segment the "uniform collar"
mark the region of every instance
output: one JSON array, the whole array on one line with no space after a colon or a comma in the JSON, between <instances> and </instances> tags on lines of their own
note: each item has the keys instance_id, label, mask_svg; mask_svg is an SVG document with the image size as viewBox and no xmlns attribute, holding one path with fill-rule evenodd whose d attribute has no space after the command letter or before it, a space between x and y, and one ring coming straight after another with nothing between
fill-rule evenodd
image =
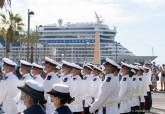
<instances>
[{"instance_id":1,"label":"uniform collar","mask_svg":"<svg viewBox=\"0 0 165 114\"><path fill-rule=\"evenodd\" d=\"M40 74L36 74L38 75L34 75L33 77L40 77Z\"/></svg>"},{"instance_id":2,"label":"uniform collar","mask_svg":"<svg viewBox=\"0 0 165 114\"><path fill-rule=\"evenodd\" d=\"M77 75L76 76L72 76L73 80L77 79L81 76Z\"/></svg>"},{"instance_id":3,"label":"uniform collar","mask_svg":"<svg viewBox=\"0 0 165 114\"><path fill-rule=\"evenodd\" d=\"M129 78L129 75L125 75L123 76L121 77L123 78Z\"/></svg>"},{"instance_id":4,"label":"uniform collar","mask_svg":"<svg viewBox=\"0 0 165 114\"><path fill-rule=\"evenodd\" d=\"M27 73L22 76L24 77L29 76L31 74Z\"/></svg>"},{"instance_id":5,"label":"uniform collar","mask_svg":"<svg viewBox=\"0 0 165 114\"><path fill-rule=\"evenodd\" d=\"M97 76L93 76L93 79L99 79L100 78L99 75Z\"/></svg>"},{"instance_id":6,"label":"uniform collar","mask_svg":"<svg viewBox=\"0 0 165 114\"><path fill-rule=\"evenodd\" d=\"M68 75L64 75L63 77L71 77L71 74L66 74Z\"/></svg>"},{"instance_id":7,"label":"uniform collar","mask_svg":"<svg viewBox=\"0 0 165 114\"><path fill-rule=\"evenodd\" d=\"M13 72L9 72L5 74L5 77L9 77L13 75Z\"/></svg>"},{"instance_id":8,"label":"uniform collar","mask_svg":"<svg viewBox=\"0 0 165 114\"><path fill-rule=\"evenodd\" d=\"M39 74L35 75L32 77L35 79L41 77L41 75Z\"/></svg>"},{"instance_id":9,"label":"uniform collar","mask_svg":"<svg viewBox=\"0 0 165 114\"><path fill-rule=\"evenodd\" d=\"M110 77L115 76L111 73L107 74L106 73L105 77Z\"/></svg>"},{"instance_id":10,"label":"uniform collar","mask_svg":"<svg viewBox=\"0 0 165 114\"><path fill-rule=\"evenodd\" d=\"M91 78L93 76L90 74L86 74L88 75L84 75L83 78L86 79Z\"/></svg>"},{"instance_id":11,"label":"uniform collar","mask_svg":"<svg viewBox=\"0 0 165 114\"><path fill-rule=\"evenodd\" d=\"M52 71L48 73L47 72L47 76L52 74L56 74L54 73L56 72Z\"/></svg>"}]
</instances>

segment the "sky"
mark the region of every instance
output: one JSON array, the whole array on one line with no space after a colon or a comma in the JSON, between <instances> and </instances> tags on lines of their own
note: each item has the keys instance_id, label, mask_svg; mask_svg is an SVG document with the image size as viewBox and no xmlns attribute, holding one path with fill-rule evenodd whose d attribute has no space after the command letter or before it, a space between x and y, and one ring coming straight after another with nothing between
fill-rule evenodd
<instances>
[{"instance_id":1,"label":"sky","mask_svg":"<svg viewBox=\"0 0 165 114\"><path fill-rule=\"evenodd\" d=\"M25 25L27 25L27 9L34 11L35 15L31 17L31 28L35 28L36 25L43 25L57 23L59 18L63 19L64 23L69 22L75 23L78 22L94 22L96 21L94 13L96 11L100 17L101 16L105 23L111 27L116 26L117 28L117 34L115 39L122 44L136 55L142 55L149 56L153 55L159 57L155 61L159 64L165 63L165 5L165 0L12 0L12 9L14 13L18 13L23 17Z\"/></svg>"}]
</instances>

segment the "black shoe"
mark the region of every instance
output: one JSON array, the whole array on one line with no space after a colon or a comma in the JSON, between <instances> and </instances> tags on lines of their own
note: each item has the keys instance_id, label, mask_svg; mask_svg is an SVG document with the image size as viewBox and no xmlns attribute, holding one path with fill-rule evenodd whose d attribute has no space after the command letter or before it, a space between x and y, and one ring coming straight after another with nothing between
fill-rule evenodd
<instances>
[{"instance_id":1,"label":"black shoe","mask_svg":"<svg viewBox=\"0 0 165 114\"><path fill-rule=\"evenodd\" d=\"M163 91L163 89L159 90L162 91Z\"/></svg>"}]
</instances>

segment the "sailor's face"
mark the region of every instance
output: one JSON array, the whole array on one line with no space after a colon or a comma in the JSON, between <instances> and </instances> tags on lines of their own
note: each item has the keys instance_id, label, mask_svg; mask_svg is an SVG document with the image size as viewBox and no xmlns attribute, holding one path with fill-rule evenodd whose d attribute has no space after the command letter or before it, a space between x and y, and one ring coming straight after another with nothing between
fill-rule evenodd
<instances>
[{"instance_id":1,"label":"sailor's face","mask_svg":"<svg viewBox=\"0 0 165 114\"><path fill-rule=\"evenodd\" d=\"M3 70L4 74L7 70L7 65L4 64L2 68L2 72Z\"/></svg>"},{"instance_id":2,"label":"sailor's face","mask_svg":"<svg viewBox=\"0 0 165 114\"><path fill-rule=\"evenodd\" d=\"M122 69L122 75L127 75L129 71L127 67L123 66Z\"/></svg>"},{"instance_id":3,"label":"sailor's face","mask_svg":"<svg viewBox=\"0 0 165 114\"><path fill-rule=\"evenodd\" d=\"M22 92L21 93L21 98L23 101L25 106L28 107L30 103L30 98L31 100L30 95L29 97L26 93Z\"/></svg>"},{"instance_id":4,"label":"sailor's face","mask_svg":"<svg viewBox=\"0 0 165 114\"><path fill-rule=\"evenodd\" d=\"M65 75L69 74L71 72L71 68L63 66L62 69L62 71L64 74Z\"/></svg>"},{"instance_id":5,"label":"sailor's face","mask_svg":"<svg viewBox=\"0 0 165 114\"><path fill-rule=\"evenodd\" d=\"M92 73L91 72L88 68L84 68L82 72L84 75Z\"/></svg>"},{"instance_id":6,"label":"sailor's face","mask_svg":"<svg viewBox=\"0 0 165 114\"><path fill-rule=\"evenodd\" d=\"M106 74L111 73L113 73L113 67L110 65L106 65L105 63L104 67L105 67L104 71L105 69Z\"/></svg>"},{"instance_id":7,"label":"sailor's face","mask_svg":"<svg viewBox=\"0 0 165 114\"><path fill-rule=\"evenodd\" d=\"M92 72L93 76L98 76L100 73L98 70L94 69Z\"/></svg>"},{"instance_id":8,"label":"sailor's face","mask_svg":"<svg viewBox=\"0 0 165 114\"><path fill-rule=\"evenodd\" d=\"M75 68L74 67L71 71L72 76L74 76L79 75L81 71Z\"/></svg>"},{"instance_id":9,"label":"sailor's face","mask_svg":"<svg viewBox=\"0 0 165 114\"><path fill-rule=\"evenodd\" d=\"M58 97L56 97L52 95L50 95L51 99L52 102L53 100L54 107L58 108L61 104L60 102L60 98Z\"/></svg>"}]
</instances>

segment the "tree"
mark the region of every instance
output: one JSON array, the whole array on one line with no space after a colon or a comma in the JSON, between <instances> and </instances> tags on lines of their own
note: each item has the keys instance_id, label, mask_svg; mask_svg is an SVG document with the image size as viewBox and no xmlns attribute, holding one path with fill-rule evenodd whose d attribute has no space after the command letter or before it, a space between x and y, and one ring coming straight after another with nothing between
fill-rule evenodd
<instances>
[{"instance_id":1,"label":"tree","mask_svg":"<svg viewBox=\"0 0 165 114\"><path fill-rule=\"evenodd\" d=\"M18 33L23 30L24 23L23 25L22 20L22 18L18 15L20 14L16 14L14 15L13 13L9 12L7 14L9 15L1 14L0 13L1 21L3 23L1 23L4 29L5 27L6 31L6 35L5 33L6 38L5 36L6 46L5 44L6 50L5 49L6 54L6 57L9 57L10 47L10 45L14 42L18 40L20 34Z\"/></svg>"},{"instance_id":2,"label":"tree","mask_svg":"<svg viewBox=\"0 0 165 114\"><path fill-rule=\"evenodd\" d=\"M11 0L0 0L0 8L3 8L6 4L7 2L7 5L11 6Z\"/></svg>"}]
</instances>

